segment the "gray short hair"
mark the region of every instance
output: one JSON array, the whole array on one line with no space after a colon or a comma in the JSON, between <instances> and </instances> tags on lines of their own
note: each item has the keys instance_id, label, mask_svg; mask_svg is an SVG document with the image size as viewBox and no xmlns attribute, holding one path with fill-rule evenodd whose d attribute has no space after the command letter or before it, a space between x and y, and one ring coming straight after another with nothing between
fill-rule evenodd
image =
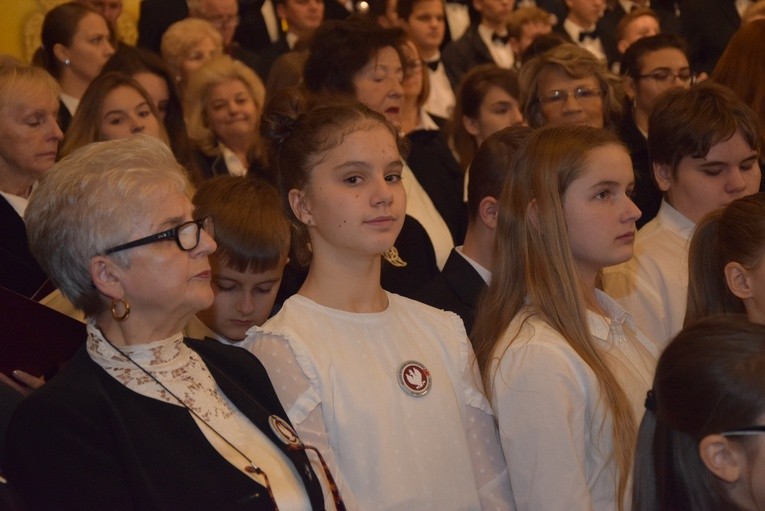
<instances>
[{"instance_id":1,"label":"gray short hair","mask_svg":"<svg viewBox=\"0 0 765 511\"><path fill-rule=\"evenodd\" d=\"M89 265L91 258L105 252L108 248L128 241L138 220L147 216L148 198L155 196L158 190L178 191L190 196L191 188L183 169L163 142L146 134L127 139L92 143L79 149L55 164L32 194L24 217L31 251L53 282L72 303L90 316L100 313L107 307L90 278ZM118 253L113 256L120 265L129 266L129 254Z\"/></svg>"}]
</instances>

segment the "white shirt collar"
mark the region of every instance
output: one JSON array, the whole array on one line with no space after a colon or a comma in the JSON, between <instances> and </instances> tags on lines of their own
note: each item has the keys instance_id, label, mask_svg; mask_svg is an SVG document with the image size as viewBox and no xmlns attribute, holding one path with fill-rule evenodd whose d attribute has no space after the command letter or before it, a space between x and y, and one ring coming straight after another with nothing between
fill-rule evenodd
<instances>
[{"instance_id":1,"label":"white shirt collar","mask_svg":"<svg viewBox=\"0 0 765 511\"><path fill-rule=\"evenodd\" d=\"M596 289L596 298L607 314L605 317L591 310L587 310L587 317L590 334L599 339L610 342L623 342L626 338L623 329L623 325L627 325L633 332L636 328L632 315L627 311L615 300L600 289Z\"/></svg>"},{"instance_id":2,"label":"white shirt collar","mask_svg":"<svg viewBox=\"0 0 765 511\"><path fill-rule=\"evenodd\" d=\"M475 270L488 286L490 284L491 278L491 273L488 269L484 267L479 263L465 254L464 254L462 245L455 247L456 252L468 262Z\"/></svg>"},{"instance_id":3,"label":"white shirt collar","mask_svg":"<svg viewBox=\"0 0 765 511\"><path fill-rule=\"evenodd\" d=\"M227 168L229 174L235 176L245 176L247 173L247 168L235 153L228 148L221 142L219 145L219 149Z\"/></svg>"},{"instance_id":4,"label":"white shirt collar","mask_svg":"<svg viewBox=\"0 0 765 511\"><path fill-rule=\"evenodd\" d=\"M17 213L22 219L28 204L28 199L19 196L4 192L0 191L0 195L4 198Z\"/></svg>"},{"instance_id":5,"label":"white shirt collar","mask_svg":"<svg viewBox=\"0 0 765 511\"><path fill-rule=\"evenodd\" d=\"M80 99L74 97L65 93L61 92L60 94L60 98L62 102L71 115L74 116L79 105Z\"/></svg>"},{"instance_id":6,"label":"white shirt collar","mask_svg":"<svg viewBox=\"0 0 765 511\"><path fill-rule=\"evenodd\" d=\"M236 343L221 335L212 330L195 315L194 315L189 321L186 327L184 328L183 333L185 337L202 340L206 338L210 338L227 345L239 346L242 343Z\"/></svg>"},{"instance_id":7,"label":"white shirt collar","mask_svg":"<svg viewBox=\"0 0 765 511\"><path fill-rule=\"evenodd\" d=\"M687 218L664 199L663 199L659 210L656 217L656 221L662 226L668 230L673 232L685 239L690 239L696 226L697 225Z\"/></svg>"}]
</instances>

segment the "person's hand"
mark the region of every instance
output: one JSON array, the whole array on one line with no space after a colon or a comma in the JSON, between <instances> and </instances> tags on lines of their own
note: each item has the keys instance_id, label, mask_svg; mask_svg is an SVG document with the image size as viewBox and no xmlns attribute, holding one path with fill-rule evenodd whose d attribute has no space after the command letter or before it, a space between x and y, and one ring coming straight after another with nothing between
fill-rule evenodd
<instances>
[{"instance_id":1,"label":"person's hand","mask_svg":"<svg viewBox=\"0 0 765 511\"><path fill-rule=\"evenodd\" d=\"M4 374L0 372L0 380L23 395L26 396L36 389L40 388L45 382L44 377L37 377L20 370L14 370L13 373L15 380L8 377Z\"/></svg>"}]
</instances>

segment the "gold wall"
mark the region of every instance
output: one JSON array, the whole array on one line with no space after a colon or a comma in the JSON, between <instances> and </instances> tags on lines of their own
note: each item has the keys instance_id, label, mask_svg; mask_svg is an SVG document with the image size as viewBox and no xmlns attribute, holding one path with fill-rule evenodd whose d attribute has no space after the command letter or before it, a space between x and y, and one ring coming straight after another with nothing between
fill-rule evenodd
<instances>
[{"instance_id":1,"label":"gold wall","mask_svg":"<svg viewBox=\"0 0 765 511\"><path fill-rule=\"evenodd\" d=\"M56 5L63 3L63 0L0 0L0 53L10 54L28 63L34 50L39 46L39 37L40 29L45 12ZM137 34L135 26L137 21L140 0L124 0L123 14L118 21L118 30L122 39L128 42L135 40Z\"/></svg>"}]
</instances>

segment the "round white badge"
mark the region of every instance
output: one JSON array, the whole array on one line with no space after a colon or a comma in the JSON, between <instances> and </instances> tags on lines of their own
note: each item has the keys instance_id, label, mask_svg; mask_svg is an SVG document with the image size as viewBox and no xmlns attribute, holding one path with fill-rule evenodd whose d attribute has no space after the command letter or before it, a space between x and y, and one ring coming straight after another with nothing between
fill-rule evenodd
<instances>
[{"instance_id":1,"label":"round white badge","mask_svg":"<svg viewBox=\"0 0 765 511\"><path fill-rule=\"evenodd\" d=\"M428 393L432 384L432 379L429 370L423 365L416 361L408 361L403 363L398 372L398 380L399 384L404 391L409 394L416 397L422 397Z\"/></svg>"}]
</instances>

